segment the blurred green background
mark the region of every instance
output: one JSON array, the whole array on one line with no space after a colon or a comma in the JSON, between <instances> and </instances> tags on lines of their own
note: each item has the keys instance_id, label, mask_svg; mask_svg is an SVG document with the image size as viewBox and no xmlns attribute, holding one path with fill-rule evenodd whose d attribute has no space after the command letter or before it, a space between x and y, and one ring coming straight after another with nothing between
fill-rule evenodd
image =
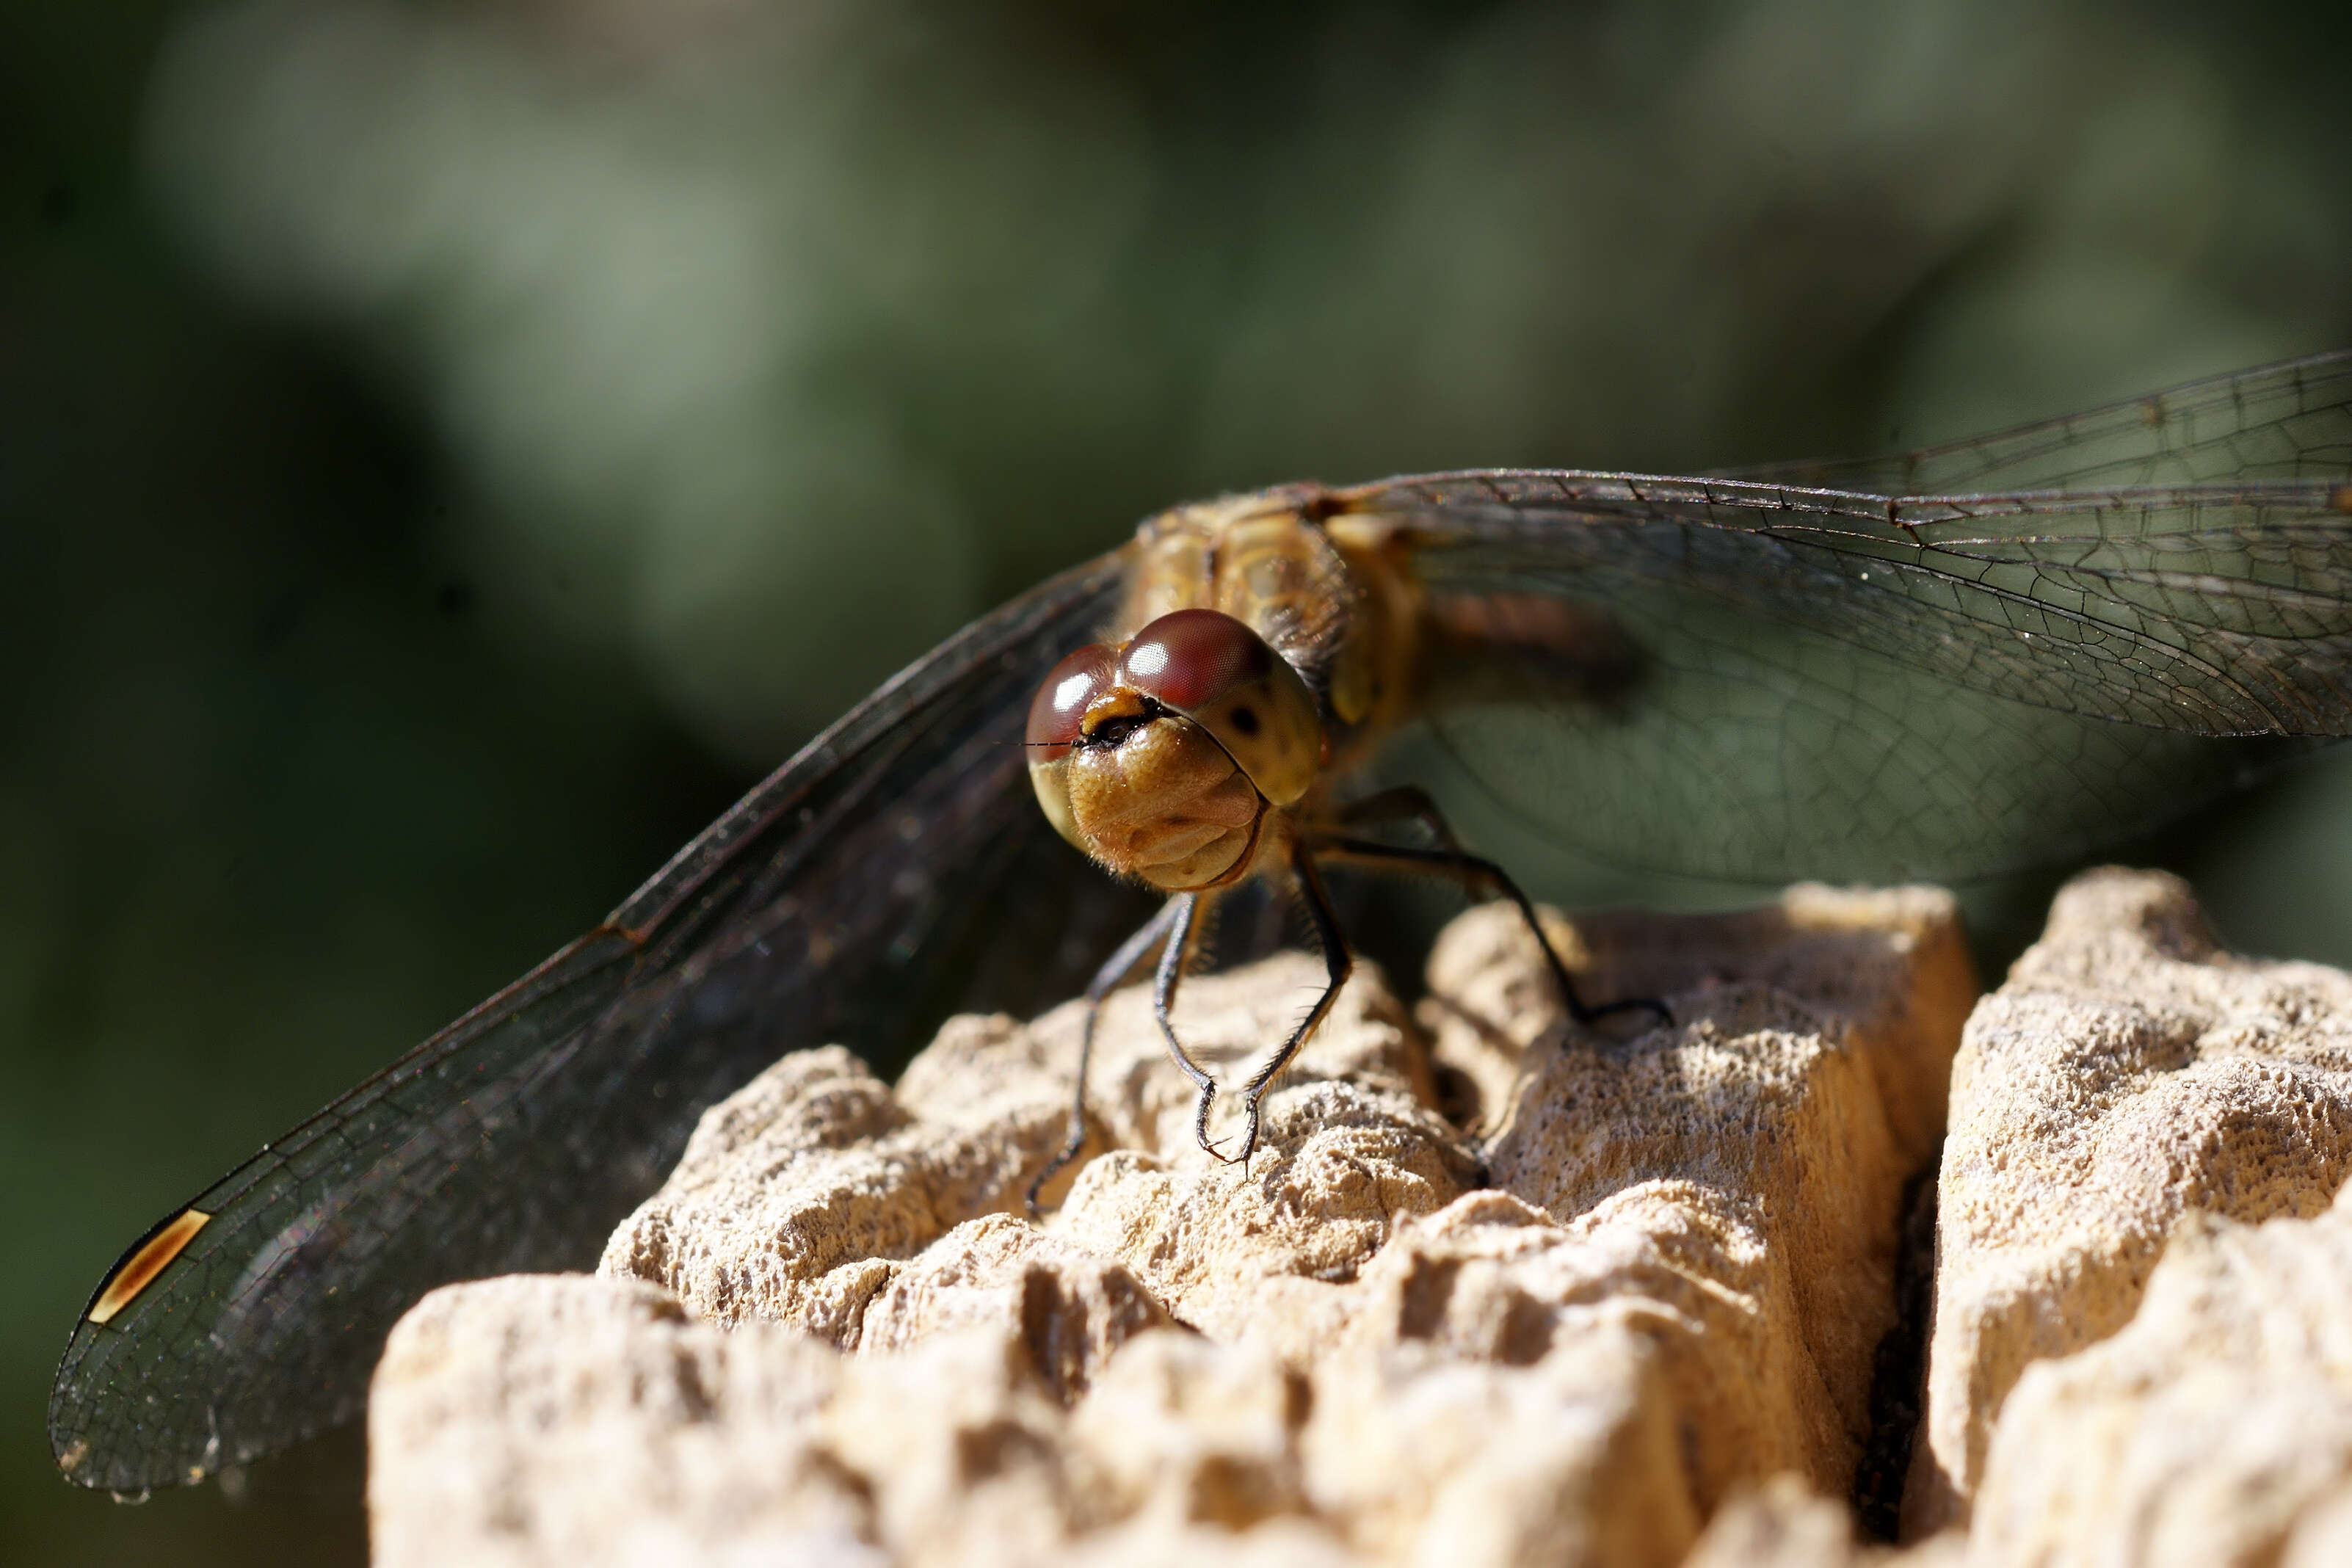
<instances>
[{"instance_id":1,"label":"blurred green background","mask_svg":"<svg viewBox=\"0 0 2352 1568\"><path fill-rule=\"evenodd\" d=\"M2352 171L2342 122L2352 16L2341 4L2117 8L2095 4L1325 5L516 0L468 6L5 1L0 18L0 1181L13 1195L0 1288L0 1557L13 1563L337 1561L363 1552L352 1441L256 1468L237 1502L214 1486L125 1509L55 1479L41 1425L52 1361L99 1272L157 1213L583 928L812 729L961 621L1178 499L1270 481L1499 462L1675 469L1915 444L2352 340ZM2252 950L2352 962L2352 767L2324 763L2139 852L2191 870L2231 940ZM1598 876L1554 891L1623 898L1641 887Z\"/></svg>"}]
</instances>

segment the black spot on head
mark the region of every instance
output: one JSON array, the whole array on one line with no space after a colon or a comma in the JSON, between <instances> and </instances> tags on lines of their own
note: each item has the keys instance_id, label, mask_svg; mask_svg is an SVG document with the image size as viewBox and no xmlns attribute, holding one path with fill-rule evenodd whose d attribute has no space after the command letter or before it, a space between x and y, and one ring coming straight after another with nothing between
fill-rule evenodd
<instances>
[{"instance_id":1,"label":"black spot on head","mask_svg":"<svg viewBox=\"0 0 2352 1568\"><path fill-rule=\"evenodd\" d=\"M1083 729L1076 744L1108 750L1119 746L1132 734L1151 721L1151 716L1147 714L1122 714L1108 718L1097 724Z\"/></svg>"},{"instance_id":2,"label":"black spot on head","mask_svg":"<svg viewBox=\"0 0 2352 1568\"><path fill-rule=\"evenodd\" d=\"M1255 710L1244 705L1234 710L1230 716L1233 726L1244 737L1253 737L1256 735L1260 727Z\"/></svg>"},{"instance_id":3,"label":"black spot on head","mask_svg":"<svg viewBox=\"0 0 2352 1568\"><path fill-rule=\"evenodd\" d=\"M471 584L461 579L452 577L444 581L436 592L435 602L436 611L445 618L463 618L476 606L476 593Z\"/></svg>"}]
</instances>

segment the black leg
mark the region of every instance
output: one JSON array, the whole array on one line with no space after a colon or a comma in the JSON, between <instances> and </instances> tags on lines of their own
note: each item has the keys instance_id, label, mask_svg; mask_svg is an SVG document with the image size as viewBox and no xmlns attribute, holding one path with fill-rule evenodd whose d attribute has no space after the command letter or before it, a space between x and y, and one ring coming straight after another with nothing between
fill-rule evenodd
<instances>
[{"instance_id":1,"label":"black leg","mask_svg":"<svg viewBox=\"0 0 2352 1568\"><path fill-rule=\"evenodd\" d=\"M1418 822L1444 850L1461 852L1463 847L1433 798L1417 785L1401 785L1386 788L1340 807L1336 819L1341 826L1353 826L1403 821Z\"/></svg>"},{"instance_id":2,"label":"black leg","mask_svg":"<svg viewBox=\"0 0 2352 1568\"><path fill-rule=\"evenodd\" d=\"M1271 1082L1289 1063L1327 1015L1352 970L1353 955L1308 850L1302 846L1292 850L1292 863L1299 894L1315 926L1318 941L1326 961L1328 983L1305 1017L1295 1026L1284 1043L1241 1087L1245 1116L1238 1161L1246 1166L1259 1135L1260 1101Z\"/></svg>"},{"instance_id":3,"label":"black leg","mask_svg":"<svg viewBox=\"0 0 2352 1568\"><path fill-rule=\"evenodd\" d=\"M1663 1002L1654 998L1626 998L1596 1006L1586 1005L1576 990L1568 970L1544 932L1531 900L1498 864L1456 848L1429 849L1385 845L1373 841L1318 835L1311 842L1316 854L1326 858L1423 874L1450 877L1469 885L1482 884L1502 893L1516 904L1544 953L1571 1018L1583 1025L1601 1018L1636 1010L1652 1012L1662 1024L1672 1025L1674 1016Z\"/></svg>"},{"instance_id":4,"label":"black leg","mask_svg":"<svg viewBox=\"0 0 2352 1568\"><path fill-rule=\"evenodd\" d=\"M1078 1155L1086 1138L1085 1091L1092 1046L1103 1001L1129 977L1155 946L1160 945L1181 921L1189 922L1192 894L1171 899L1152 919L1128 938L1099 968L1086 989L1087 1003L1066 1142L1027 1188L1024 1200L1033 1220L1040 1216L1038 1195L1045 1183Z\"/></svg>"},{"instance_id":5,"label":"black leg","mask_svg":"<svg viewBox=\"0 0 2352 1568\"><path fill-rule=\"evenodd\" d=\"M1172 1058L1196 1088L1195 1142L1213 1158L1223 1160L1207 1138L1207 1122L1216 1089L1214 1078L1192 1058L1173 1030L1171 1011L1196 936L1194 915L1198 894L1181 894L1171 900L1171 908L1181 905L1181 912L1175 916L1171 932L1156 973L1153 1002L1155 1017Z\"/></svg>"}]
</instances>

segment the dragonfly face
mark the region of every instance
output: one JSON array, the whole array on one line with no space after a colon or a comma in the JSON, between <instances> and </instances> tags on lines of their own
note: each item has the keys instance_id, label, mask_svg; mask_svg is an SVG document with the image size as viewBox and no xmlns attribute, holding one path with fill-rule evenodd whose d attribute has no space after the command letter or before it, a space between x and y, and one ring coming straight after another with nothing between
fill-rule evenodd
<instances>
[{"instance_id":1,"label":"dragonfly face","mask_svg":"<svg viewBox=\"0 0 2352 1568\"><path fill-rule=\"evenodd\" d=\"M2068 858L2186 811L2268 768L2352 732L2352 353L2267 367L1888 461L1787 467L1722 479L1509 470L1407 477L1341 490L1305 486L1177 510L950 637L820 735L576 942L164 1215L100 1281L72 1332L48 1406L52 1447L69 1479L120 1491L197 1479L357 1415L384 1333L426 1289L460 1278L592 1265L608 1231L668 1172L701 1111L786 1051L840 1039L893 1063L957 1009L1041 1010L1158 943L1181 949L1192 904L1255 872L1315 893L1318 860L1435 856L1359 839L1358 766L1399 727L1418 722L1522 819L1606 859L1716 877L1867 879L1972 874Z\"/></svg>"},{"instance_id":2,"label":"dragonfly face","mask_svg":"<svg viewBox=\"0 0 2352 1568\"><path fill-rule=\"evenodd\" d=\"M1031 710L1026 738L1032 783L1045 814L1065 838L1114 873L1136 877L1166 892L1193 891L1238 880L1256 864L1269 812L1297 804L1315 781L1322 729L1314 699L1298 673L1244 622L1221 612L1194 607L1160 616L1118 649L1093 644L1066 658L1042 683Z\"/></svg>"}]
</instances>

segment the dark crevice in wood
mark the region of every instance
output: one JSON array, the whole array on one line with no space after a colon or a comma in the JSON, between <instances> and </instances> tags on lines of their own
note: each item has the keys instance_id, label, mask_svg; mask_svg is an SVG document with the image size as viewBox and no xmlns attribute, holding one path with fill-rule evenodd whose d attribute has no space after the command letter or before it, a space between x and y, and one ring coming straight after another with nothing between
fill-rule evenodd
<instances>
[{"instance_id":1,"label":"dark crevice in wood","mask_svg":"<svg viewBox=\"0 0 2352 1568\"><path fill-rule=\"evenodd\" d=\"M1924 1413L1926 1357L1932 1314L1936 1260L1936 1222L1940 1145L1935 1156L1906 1184L1894 1280L1896 1316L1875 1347L1869 1406L1871 1431L1855 1475L1852 1500L1859 1530L1865 1539L1892 1542L1897 1538L1904 1490Z\"/></svg>"}]
</instances>

